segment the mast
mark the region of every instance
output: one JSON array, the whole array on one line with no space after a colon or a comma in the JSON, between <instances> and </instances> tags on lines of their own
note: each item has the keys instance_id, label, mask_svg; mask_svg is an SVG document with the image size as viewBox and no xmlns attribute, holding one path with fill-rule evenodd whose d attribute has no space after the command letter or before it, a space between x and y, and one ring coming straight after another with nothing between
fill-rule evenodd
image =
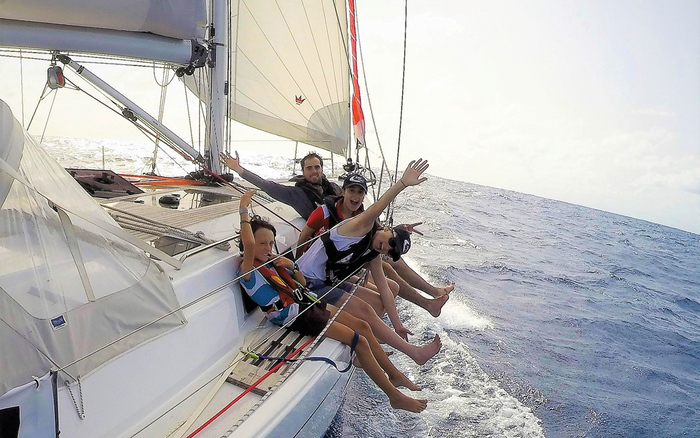
<instances>
[{"instance_id":1,"label":"mast","mask_svg":"<svg viewBox=\"0 0 700 438\"><path fill-rule=\"evenodd\" d=\"M223 0L212 0L210 6L210 57L207 62L210 80L210 89L207 97L208 117L207 130L205 140L205 159L206 167L216 174L221 174L221 169L219 154L225 149L226 135L225 131L228 102L227 96L228 92L228 73L227 69L228 49L228 19L229 15L228 2Z\"/></svg>"}]
</instances>

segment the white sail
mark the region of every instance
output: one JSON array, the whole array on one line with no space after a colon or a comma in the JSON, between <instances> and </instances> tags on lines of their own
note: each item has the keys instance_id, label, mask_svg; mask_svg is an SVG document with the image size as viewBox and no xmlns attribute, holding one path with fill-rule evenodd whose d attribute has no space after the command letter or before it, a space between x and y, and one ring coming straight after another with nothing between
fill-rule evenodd
<instances>
[{"instance_id":1,"label":"white sail","mask_svg":"<svg viewBox=\"0 0 700 438\"><path fill-rule=\"evenodd\" d=\"M231 60L228 84L228 116L234 120L260 130L345 155L349 141L349 66L347 54L347 14L345 1L330 2L319 0L288 0L283 2L232 2L230 48ZM202 90L207 90L206 78L196 76L186 78L188 87L203 98Z\"/></svg>"}]
</instances>

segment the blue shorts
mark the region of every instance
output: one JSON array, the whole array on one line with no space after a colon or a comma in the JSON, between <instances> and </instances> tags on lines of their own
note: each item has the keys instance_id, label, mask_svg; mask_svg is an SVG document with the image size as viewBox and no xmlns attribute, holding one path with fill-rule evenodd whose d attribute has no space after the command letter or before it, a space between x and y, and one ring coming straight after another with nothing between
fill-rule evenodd
<instances>
[{"instance_id":1,"label":"blue shorts","mask_svg":"<svg viewBox=\"0 0 700 438\"><path fill-rule=\"evenodd\" d=\"M354 284L346 281L341 283L336 287L326 284L324 280L306 278L306 286L320 298L323 303L329 304L333 305L338 302L345 292L351 292ZM332 287L334 289L326 294Z\"/></svg>"}]
</instances>

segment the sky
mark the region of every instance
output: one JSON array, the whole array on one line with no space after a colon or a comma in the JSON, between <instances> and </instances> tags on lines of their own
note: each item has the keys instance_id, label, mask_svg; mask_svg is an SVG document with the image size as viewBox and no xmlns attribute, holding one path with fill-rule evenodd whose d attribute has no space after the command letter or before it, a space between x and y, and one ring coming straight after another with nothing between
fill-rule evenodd
<instances>
[{"instance_id":1,"label":"sky","mask_svg":"<svg viewBox=\"0 0 700 438\"><path fill-rule=\"evenodd\" d=\"M401 156L427 155L431 162L430 173L489 186L504 188L604 210L700 233L700 2L696 0L648 1L525 1L456 2L452 1L409 2L406 77L401 148ZM362 47L375 116L388 144L397 143L404 23L404 2L387 1L378 6L358 4ZM395 83L379 81L389 76L390 66Z\"/></svg>"},{"instance_id":2,"label":"sky","mask_svg":"<svg viewBox=\"0 0 700 438\"><path fill-rule=\"evenodd\" d=\"M410 159L421 157L430 159L430 174L559 200L655 222L700 234L700 0L630 0L582 1L558 0L497 1L412 0L408 5L406 76L399 168L404 168ZM396 0L373 1L357 0L360 40L370 95L362 98L368 120L370 98L377 126L369 125L369 148L376 150L375 131L379 135L393 167L398 136L404 37L404 2ZM47 135L66 135L82 122L75 111L103 111L87 100L71 106L58 99ZM19 114L20 89L17 61L0 60L6 78L0 85L0 96ZM116 121L108 125L87 123L78 127L82 137L137 137L126 122ZM25 75L25 101L35 102L43 86L43 77L33 81ZM153 86L153 74L149 72L131 83L125 95ZM41 135L42 125L35 125L30 132ZM34 108L24 107L27 120ZM285 144L291 154L294 145Z\"/></svg>"}]
</instances>

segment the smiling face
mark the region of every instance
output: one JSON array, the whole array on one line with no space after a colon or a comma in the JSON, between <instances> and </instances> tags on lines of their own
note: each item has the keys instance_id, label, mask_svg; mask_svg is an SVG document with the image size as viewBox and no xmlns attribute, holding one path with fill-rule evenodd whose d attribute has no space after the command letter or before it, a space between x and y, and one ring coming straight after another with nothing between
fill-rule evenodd
<instances>
[{"instance_id":1,"label":"smiling face","mask_svg":"<svg viewBox=\"0 0 700 438\"><path fill-rule=\"evenodd\" d=\"M321 184L323 174L323 170L321 162L318 158L311 157L304 160L303 165L303 176L305 180L313 184Z\"/></svg>"},{"instance_id":2,"label":"smiling face","mask_svg":"<svg viewBox=\"0 0 700 438\"><path fill-rule=\"evenodd\" d=\"M256 260L264 263L270 259L274 246L275 237L272 231L266 228L259 228L254 232L255 246L255 251L254 256Z\"/></svg>"},{"instance_id":3,"label":"smiling face","mask_svg":"<svg viewBox=\"0 0 700 438\"><path fill-rule=\"evenodd\" d=\"M385 227L381 230L377 231L372 241L372 248L381 254L387 254L392 247L389 243L389 239L393 236L391 228Z\"/></svg>"},{"instance_id":4,"label":"smiling face","mask_svg":"<svg viewBox=\"0 0 700 438\"><path fill-rule=\"evenodd\" d=\"M344 195L343 206L345 210L346 208L349 212L354 213L361 206L365 196L365 190L358 186L349 186L343 190L343 197Z\"/></svg>"}]
</instances>

